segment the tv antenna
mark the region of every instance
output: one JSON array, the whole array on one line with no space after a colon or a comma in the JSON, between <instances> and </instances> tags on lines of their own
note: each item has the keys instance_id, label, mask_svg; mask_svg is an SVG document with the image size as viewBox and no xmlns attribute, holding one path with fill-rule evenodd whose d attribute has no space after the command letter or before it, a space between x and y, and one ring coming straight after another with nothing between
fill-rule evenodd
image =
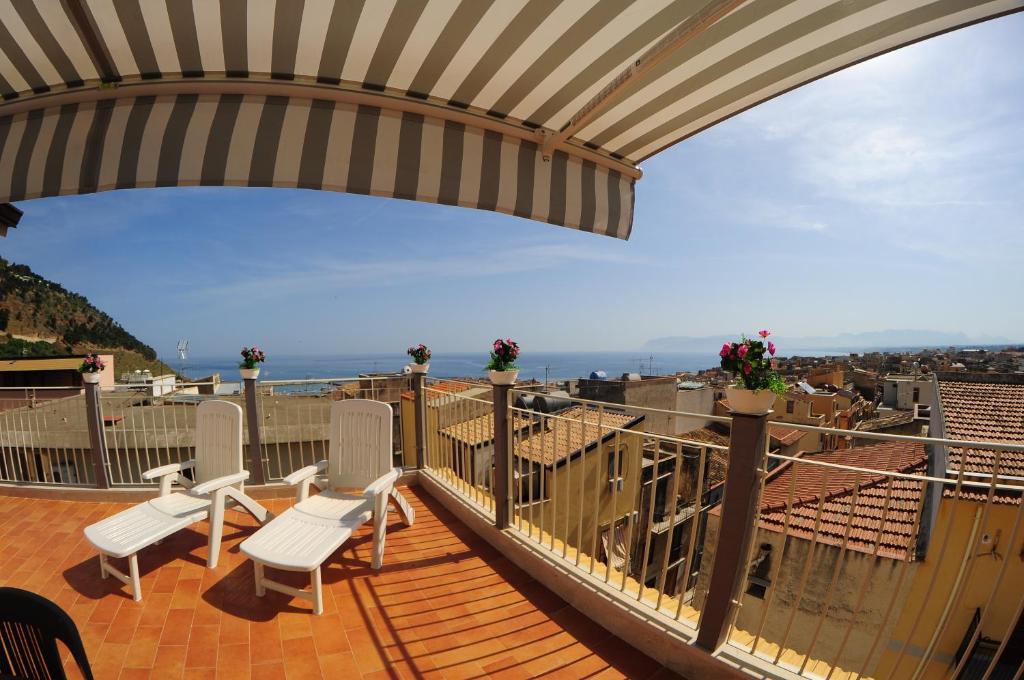
<instances>
[{"instance_id":1,"label":"tv antenna","mask_svg":"<svg viewBox=\"0 0 1024 680\"><path fill-rule=\"evenodd\" d=\"M185 339L178 340L177 347L176 347L180 362L179 363L179 372L183 377L184 375L185 362L187 358L189 346L189 340Z\"/></svg>"}]
</instances>

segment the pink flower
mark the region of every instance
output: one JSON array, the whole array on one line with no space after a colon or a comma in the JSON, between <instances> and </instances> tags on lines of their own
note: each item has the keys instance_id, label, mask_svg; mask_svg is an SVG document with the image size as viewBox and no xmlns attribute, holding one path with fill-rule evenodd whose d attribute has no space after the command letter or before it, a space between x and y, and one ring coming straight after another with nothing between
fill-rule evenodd
<instances>
[{"instance_id":1,"label":"pink flower","mask_svg":"<svg viewBox=\"0 0 1024 680\"><path fill-rule=\"evenodd\" d=\"M745 344L740 345L737 351L739 358L743 359L749 351L749 347Z\"/></svg>"},{"instance_id":2,"label":"pink flower","mask_svg":"<svg viewBox=\"0 0 1024 680\"><path fill-rule=\"evenodd\" d=\"M746 376L750 374L752 370L752 366L749 362L745 362L743 366L743 372Z\"/></svg>"},{"instance_id":3,"label":"pink flower","mask_svg":"<svg viewBox=\"0 0 1024 680\"><path fill-rule=\"evenodd\" d=\"M731 347L729 343L724 343L720 351L720 357L724 358L728 356L731 350Z\"/></svg>"},{"instance_id":4,"label":"pink flower","mask_svg":"<svg viewBox=\"0 0 1024 680\"><path fill-rule=\"evenodd\" d=\"M760 338L765 338L769 336L770 332L767 330L763 330L759 331Z\"/></svg>"},{"instance_id":5,"label":"pink flower","mask_svg":"<svg viewBox=\"0 0 1024 680\"><path fill-rule=\"evenodd\" d=\"M769 353L770 355L774 356L775 352L776 352L776 348L773 342L769 341L767 344Z\"/></svg>"}]
</instances>

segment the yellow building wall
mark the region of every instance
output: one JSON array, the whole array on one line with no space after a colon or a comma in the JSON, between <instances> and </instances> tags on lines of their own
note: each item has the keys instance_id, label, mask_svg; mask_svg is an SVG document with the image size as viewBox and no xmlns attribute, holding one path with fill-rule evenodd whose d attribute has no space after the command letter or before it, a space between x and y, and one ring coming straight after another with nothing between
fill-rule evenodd
<instances>
[{"instance_id":1,"label":"yellow building wall","mask_svg":"<svg viewBox=\"0 0 1024 680\"><path fill-rule=\"evenodd\" d=\"M622 468L623 488L614 492L608 481L608 459L616 444L613 438L565 464L544 470L543 490L547 500L533 503L533 524L587 554L601 551L601 529L626 516L636 508L641 469L642 441L641 434L620 434L618 443L623 461ZM530 520L530 506L524 504L523 513L526 520Z\"/></svg>"},{"instance_id":2,"label":"yellow building wall","mask_svg":"<svg viewBox=\"0 0 1024 680\"><path fill-rule=\"evenodd\" d=\"M986 612L981 628L981 636L1002 641L1007 635L1024 590L1024 525L1012 545L1009 540L1020 508L1016 505L993 506L985 519L984 504L943 498L941 503L926 558L920 565L907 600L877 672L877 677L887 677L894 668L894 678L911 677L941 627L947 602L953 600L948 616L948 624L936 641L932 662L923 669L920 678L944 678L953 670L955 654L968 629L976 608ZM990 555L993 546L980 543L982 535L987 534L994 539L998 531L999 539L995 547L1002 559ZM900 650L909 637L909 644L901 657ZM948 543L941 557L942 545L948 535ZM962 569L963 573L959 588L956 581ZM1000 570L1006 569L1000 581Z\"/></svg>"}]
</instances>

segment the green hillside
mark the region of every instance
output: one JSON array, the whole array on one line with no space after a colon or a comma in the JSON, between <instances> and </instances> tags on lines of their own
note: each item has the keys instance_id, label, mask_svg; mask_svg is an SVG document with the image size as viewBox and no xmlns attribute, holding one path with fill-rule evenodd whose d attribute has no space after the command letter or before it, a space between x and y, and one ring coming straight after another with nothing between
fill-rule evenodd
<instances>
[{"instance_id":1,"label":"green hillside","mask_svg":"<svg viewBox=\"0 0 1024 680\"><path fill-rule=\"evenodd\" d=\"M55 356L93 352L113 353L115 357L115 369L117 373L139 369L149 369L156 373L173 373L172 369L158 360L155 350L132 335L111 317L91 304L88 299L36 274L28 266L11 263L0 256L0 357L23 356Z\"/></svg>"}]
</instances>

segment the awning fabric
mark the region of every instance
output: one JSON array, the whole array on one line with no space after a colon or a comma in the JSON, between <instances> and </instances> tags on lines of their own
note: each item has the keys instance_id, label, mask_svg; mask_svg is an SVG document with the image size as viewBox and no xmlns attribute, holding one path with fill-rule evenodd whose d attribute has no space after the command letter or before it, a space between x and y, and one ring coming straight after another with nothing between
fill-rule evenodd
<instances>
[{"instance_id":1,"label":"awning fabric","mask_svg":"<svg viewBox=\"0 0 1024 680\"><path fill-rule=\"evenodd\" d=\"M483 208L623 238L630 236L637 163L701 130L762 101L851 64L938 33L1022 9L1024 0L563 0L163 0L0 0L0 202L128 187L210 185L309 187Z\"/></svg>"}]
</instances>

